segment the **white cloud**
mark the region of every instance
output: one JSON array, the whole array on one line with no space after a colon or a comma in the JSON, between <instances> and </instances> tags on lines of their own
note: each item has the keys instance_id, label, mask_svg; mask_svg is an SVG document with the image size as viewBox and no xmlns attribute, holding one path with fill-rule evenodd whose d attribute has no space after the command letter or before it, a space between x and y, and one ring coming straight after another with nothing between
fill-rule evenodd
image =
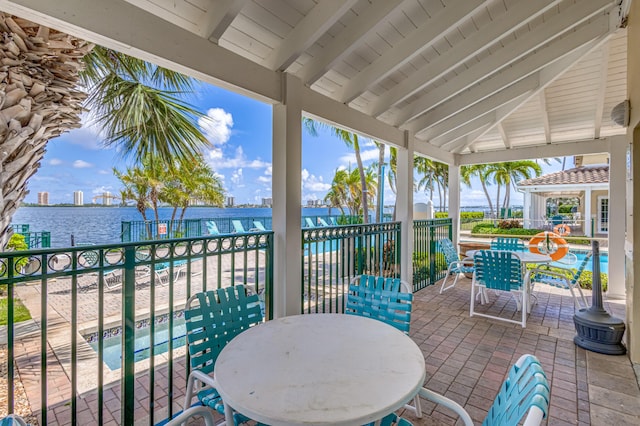
<instances>
[{"instance_id":1,"label":"white cloud","mask_svg":"<svg viewBox=\"0 0 640 426\"><path fill-rule=\"evenodd\" d=\"M233 172L230 179L233 184L237 187L241 185L243 181L243 171L241 168Z\"/></svg>"},{"instance_id":2,"label":"white cloud","mask_svg":"<svg viewBox=\"0 0 640 426\"><path fill-rule=\"evenodd\" d=\"M92 191L92 194L97 195L101 195L106 192L112 192L113 194L113 188L110 186L101 186L96 188L95 187Z\"/></svg>"},{"instance_id":3,"label":"white cloud","mask_svg":"<svg viewBox=\"0 0 640 426\"><path fill-rule=\"evenodd\" d=\"M207 139L214 145L223 145L228 141L231 135L231 129L233 126L233 120L232 115L221 108L212 108L207 111L207 116L198 119L198 124Z\"/></svg>"},{"instance_id":4,"label":"white cloud","mask_svg":"<svg viewBox=\"0 0 640 426\"><path fill-rule=\"evenodd\" d=\"M49 161L49 165L53 166L57 166L63 164L63 161L59 159L55 158L54 158Z\"/></svg>"},{"instance_id":5,"label":"white cloud","mask_svg":"<svg viewBox=\"0 0 640 426\"><path fill-rule=\"evenodd\" d=\"M257 179L258 182L264 184L271 184L272 180L269 176L266 176L262 175L264 176L259 176Z\"/></svg>"},{"instance_id":6,"label":"white cloud","mask_svg":"<svg viewBox=\"0 0 640 426\"><path fill-rule=\"evenodd\" d=\"M360 155L361 153L361 158L364 163L371 161L377 161L379 155L379 151L376 146L376 149L361 150ZM355 153L350 153L340 157L339 161L343 164L347 165L351 164L352 168L357 166L357 162L356 158Z\"/></svg>"},{"instance_id":7,"label":"white cloud","mask_svg":"<svg viewBox=\"0 0 640 426\"><path fill-rule=\"evenodd\" d=\"M229 168L233 168L235 169L242 168L257 169L271 167L271 163L263 161L259 159L250 160L246 158L242 146L238 146L235 151L233 158L225 158L221 150L212 150L209 155L209 162L214 170Z\"/></svg>"},{"instance_id":8,"label":"white cloud","mask_svg":"<svg viewBox=\"0 0 640 426\"><path fill-rule=\"evenodd\" d=\"M111 173L111 171L109 170L100 170L99 169L98 174L103 175L110 175Z\"/></svg>"},{"instance_id":9,"label":"white cloud","mask_svg":"<svg viewBox=\"0 0 640 426\"><path fill-rule=\"evenodd\" d=\"M312 192L323 192L322 196L324 196L324 192L328 191L330 189L331 185L324 182L322 175L317 177L314 175L309 173L308 169L303 169L301 174L302 182L302 189ZM313 196L316 197L315 193Z\"/></svg>"},{"instance_id":10,"label":"white cloud","mask_svg":"<svg viewBox=\"0 0 640 426\"><path fill-rule=\"evenodd\" d=\"M89 168L93 167L93 164L82 160L75 160L73 163L73 167L76 168Z\"/></svg>"}]
</instances>

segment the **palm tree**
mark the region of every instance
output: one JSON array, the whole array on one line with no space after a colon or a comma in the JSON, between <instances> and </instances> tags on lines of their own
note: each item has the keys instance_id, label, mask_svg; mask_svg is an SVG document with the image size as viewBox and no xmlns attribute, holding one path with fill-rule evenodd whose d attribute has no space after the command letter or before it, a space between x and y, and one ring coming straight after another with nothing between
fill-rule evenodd
<instances>
[{"instance_id":1,"label":"palm tree","mask_svg":"<svg viewBox=\"0 0 640 426\"><path fill-rule=\"evenodd\" d=\"M180 224L183 219L187 209L192 200L198 200L217 207L222 207L224 202L224 190L220 179L206 162L202 156L198 156L186 164L186 162L176 164L175 168L170 170L170 176L160 196L161 201L165 202L174 207L172 214L171 221L175 220L178 209L181 209L179 218Z\"/></svg>"},{"instance_id":2,"label":"palm tree","mask_svg":"<svg viewBox=\"0 0 640 426\"><path fill-rule=\"evenodd\" d=\"M378 185L377 190L376 212L375 221L383 221L383 212L384 208L383 204L384 200L382 198L384 182L383 169L384 161L385 157L386 145L380 142L374 141L374 144L378 147L379 151L377 166Z\"/></svg>"},{"instance_id":3,"label":"palm tree","mask_svg":"<svg viewBox=\"0 0 640 426\"><path fill-rule=\"evenodd\" d=\"M467 187L471 188L472 184L471 179L476 176L480 182L488 203L489 211L493 213L493 206L491 198L487 188L493 169L493 164L477 164L475 165L466 165L461 167L461 180Z\"/></svg>"},{"instance_id":4,"label":"palm tree","mask_svg":"<svg viewBox=\"0 0 640 426\"><path fill-rule=\"evenodd\" d=\"M152 232L146 214L146 210L150 205L150 187L142 169L138 167L132 167L134 168L129 168L123 173L114 168L113 169L114 174L122 183L124 188L121 191L122 202L129 200L136 202L136 208L141 215L146 225L148 238L152 238Z\"/></svg>"},{"instance_id":5,"label":"palm tree","mask_svg":"<svg viewBox=\"0 0 640 426\"><path fill-rule=\"evenodd\" d=\"M303 125L311 135L316 136L317 134L317 126L329 128L331 132L345 143L349 148L353 148L356 158L357 165L362 193L366 195L364 198L369 199L369 196L365 194L368 192L364 166L362 160L360 150L359 136L346 130L335 127L303 117ZM363 203L363 223L368 223L368 203Z\"/></svg>"},{"instance_id":6,"label":"palm tree","mask_svg":"<svg viewBox=\"0 0 640 426\"><path fill-rule=\"evenodd\" d=\"M193 87L193 80L179 74L101 47L94 47L91 43L7 14L0 13L0 27L5 34L5 41L0 48L9 72L3 73L0 95L3 99L2 111L9 125L0 131L2 183L0 198L0 247L4 247L9 237L12 217L27 193L27 181L37 171L49 140L80 126L80 117L84 107L90 110L96 123L102 128L106 144L116 146L121 154L139 161L148 154L154 154L164 162L190 158L209 144L196 125L195 120L200 114L181 100L181 96Z\"/></svg>"},{"instance_id":7,"label":"palm tree","mask_svg":"<svg viewBox=\"0 0 640 426\"><path fill-rule=\"evenodd\" d=\"M536 178L542 174L542 168L537 162L530 160L520 160L520 161L497 163L493 176L497 184L505 186L505 194L502 206L505 212L504 217L506 218L508 209L510 205L510 200L511 188L515 186L518 181L533 178L534 174ZM499 207L499 186L498 191L498 202L495 208Z\"/></svg>"}]
</instances>

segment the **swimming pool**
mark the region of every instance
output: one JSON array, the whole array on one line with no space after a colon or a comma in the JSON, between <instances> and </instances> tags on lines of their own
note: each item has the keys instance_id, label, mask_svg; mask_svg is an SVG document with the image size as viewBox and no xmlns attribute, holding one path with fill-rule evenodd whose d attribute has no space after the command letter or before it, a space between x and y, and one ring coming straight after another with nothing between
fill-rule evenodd
<instances>
[{"instance_id":1,"label":"swimming pool","mask_svg":"<svg viewBox=\"0 0 640 426\"><path fill-rule=\"evenodd\" d=\"M568 268L578 268L580 264L587 254L589 252L582 252L572 251L572 253L576 255L577 261L573 264L568 265L565 263L558 262L554 262L550 265L561 267ZM603 273L608 273L608 252L600 252L600 271ZM585 270L592 271L592 259L587 264Z\"/></svg>"},{"instance_id":2,"label":"swimming pool","mask_svg":"<svg viewBox=\"0 0 640 426\"><path fill-rule=\"evenodd\" d=\"M103 339L103 362L112 370L116 370L121 368L122 342L122 336L118 335ZM135 345L134 356L135 362L141 361L149 358L150 354L150 327L141 327L136 329L135 338ZM161 323L155 325L154 355L162 354L168 351L169 335L169 321ZM186 327L183 317L174 317L173 348L183 347L186 343ZM98 344L97 340L88 342L97 353L98 349Z\"/></svg>"}]
</instances>

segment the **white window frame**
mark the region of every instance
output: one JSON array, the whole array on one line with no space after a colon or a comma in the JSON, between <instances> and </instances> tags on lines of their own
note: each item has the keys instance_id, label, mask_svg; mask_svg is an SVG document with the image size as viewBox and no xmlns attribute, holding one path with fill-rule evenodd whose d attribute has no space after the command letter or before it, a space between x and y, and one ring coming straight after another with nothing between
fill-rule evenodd
<instances>
[{"instance_id":1,"label":"white window frame","mask_svg":"<svg viewBox=\"0 0 640 426\"><path fill-rule=\"evenodd\" d=\"M597 196L597 232L601 234L608 234L609 222L608 220L610 215L609 214L610 210L609 199L609 195L605 196ZM603 223L602 216L603 212L602 207L602 201L607 199L607 230L603 229Z\"/></svg>"}]
</instances>

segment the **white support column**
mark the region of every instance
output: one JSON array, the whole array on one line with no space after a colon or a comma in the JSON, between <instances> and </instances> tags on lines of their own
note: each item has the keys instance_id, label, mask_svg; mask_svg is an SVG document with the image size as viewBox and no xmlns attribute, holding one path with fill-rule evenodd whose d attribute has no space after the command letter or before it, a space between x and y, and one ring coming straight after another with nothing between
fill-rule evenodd
<instances>
[{"instance_id":1,"label":"white support column","mask_svg":"<svg viewBox=\"0 0 640 426\"><path fill-rule=\"evenodd\" d=\"M301 170L302 165L301 154L301 124L302 110L301 94L302 85L299 79L285 73L282 82L284 88L283 103L273 106L273 139L272 143L273 159L272 191L273 205L272 213L273 217L272 227L274 232L273 286L274 302L274 318L302 313L300 302L302 296L301 281Z\"/></svg>"},{"instance_id":2,"label":"white support column","mask_svg":"<svg viewBox=\"0 0 640 426\"><path fill-rule=\"evenodd\" d=\"M413 141L413 135L405 130L405 145L407 149L398 148L397 159L397 189L396 212L396 219L402 223L401 228L401 241L402 245L401 256L401 279L411 284L413 281L413 267L412 263L413 251L413 160L414 156Z\"/></svg>"},{"instance_id":3,"label":"white support column","mask_svg":"<svg viewBox=\"0 0 640 426\"><path fill-rule=\"evenodd\" d=\"M626 210L621 207L626 205L626 158L627 144L623 143L610 143L609 194L608 250L609 248L608 284L607 297L614 299L623 299L626 297L625 285L625 257L624 244L626 228L625 224L626 218Z\"/></svg>"},{"instance_id":4,"label":"white support column","mask_svg":"<svg viewBox=\"0 0 640 426\"><path fill-rule=\"evenodd\" d=\"M530 191L524 189L523 198L523 228L527 229L532 228L531 223L531 201L532 195Z\"/></svg>"},{"instance_id":5,"label":"white support column","mask_svg":"<svg viewBox=\"0 0 640 426\"><path fill-rule=\"evenodd\" d=\"M449 216L452 220L452 240L454 247L458 247L460 236L460 165L449 164L448 182L449 194L449 203L448 208Z\"/></svg>"},{"instance_id":6,"label":"white support column","mask_svg":"<svg viewBox=\"0 0 640 426\"><path fill-rule=\"evenodd\" d=\"M588 237L593 237L591 230L592 230L592 219L591 214L592 216L591 206L592 202L591 193L591 188L585 189L584 206L584 217L585 235Z\"/></svg>"}]
</instances>

